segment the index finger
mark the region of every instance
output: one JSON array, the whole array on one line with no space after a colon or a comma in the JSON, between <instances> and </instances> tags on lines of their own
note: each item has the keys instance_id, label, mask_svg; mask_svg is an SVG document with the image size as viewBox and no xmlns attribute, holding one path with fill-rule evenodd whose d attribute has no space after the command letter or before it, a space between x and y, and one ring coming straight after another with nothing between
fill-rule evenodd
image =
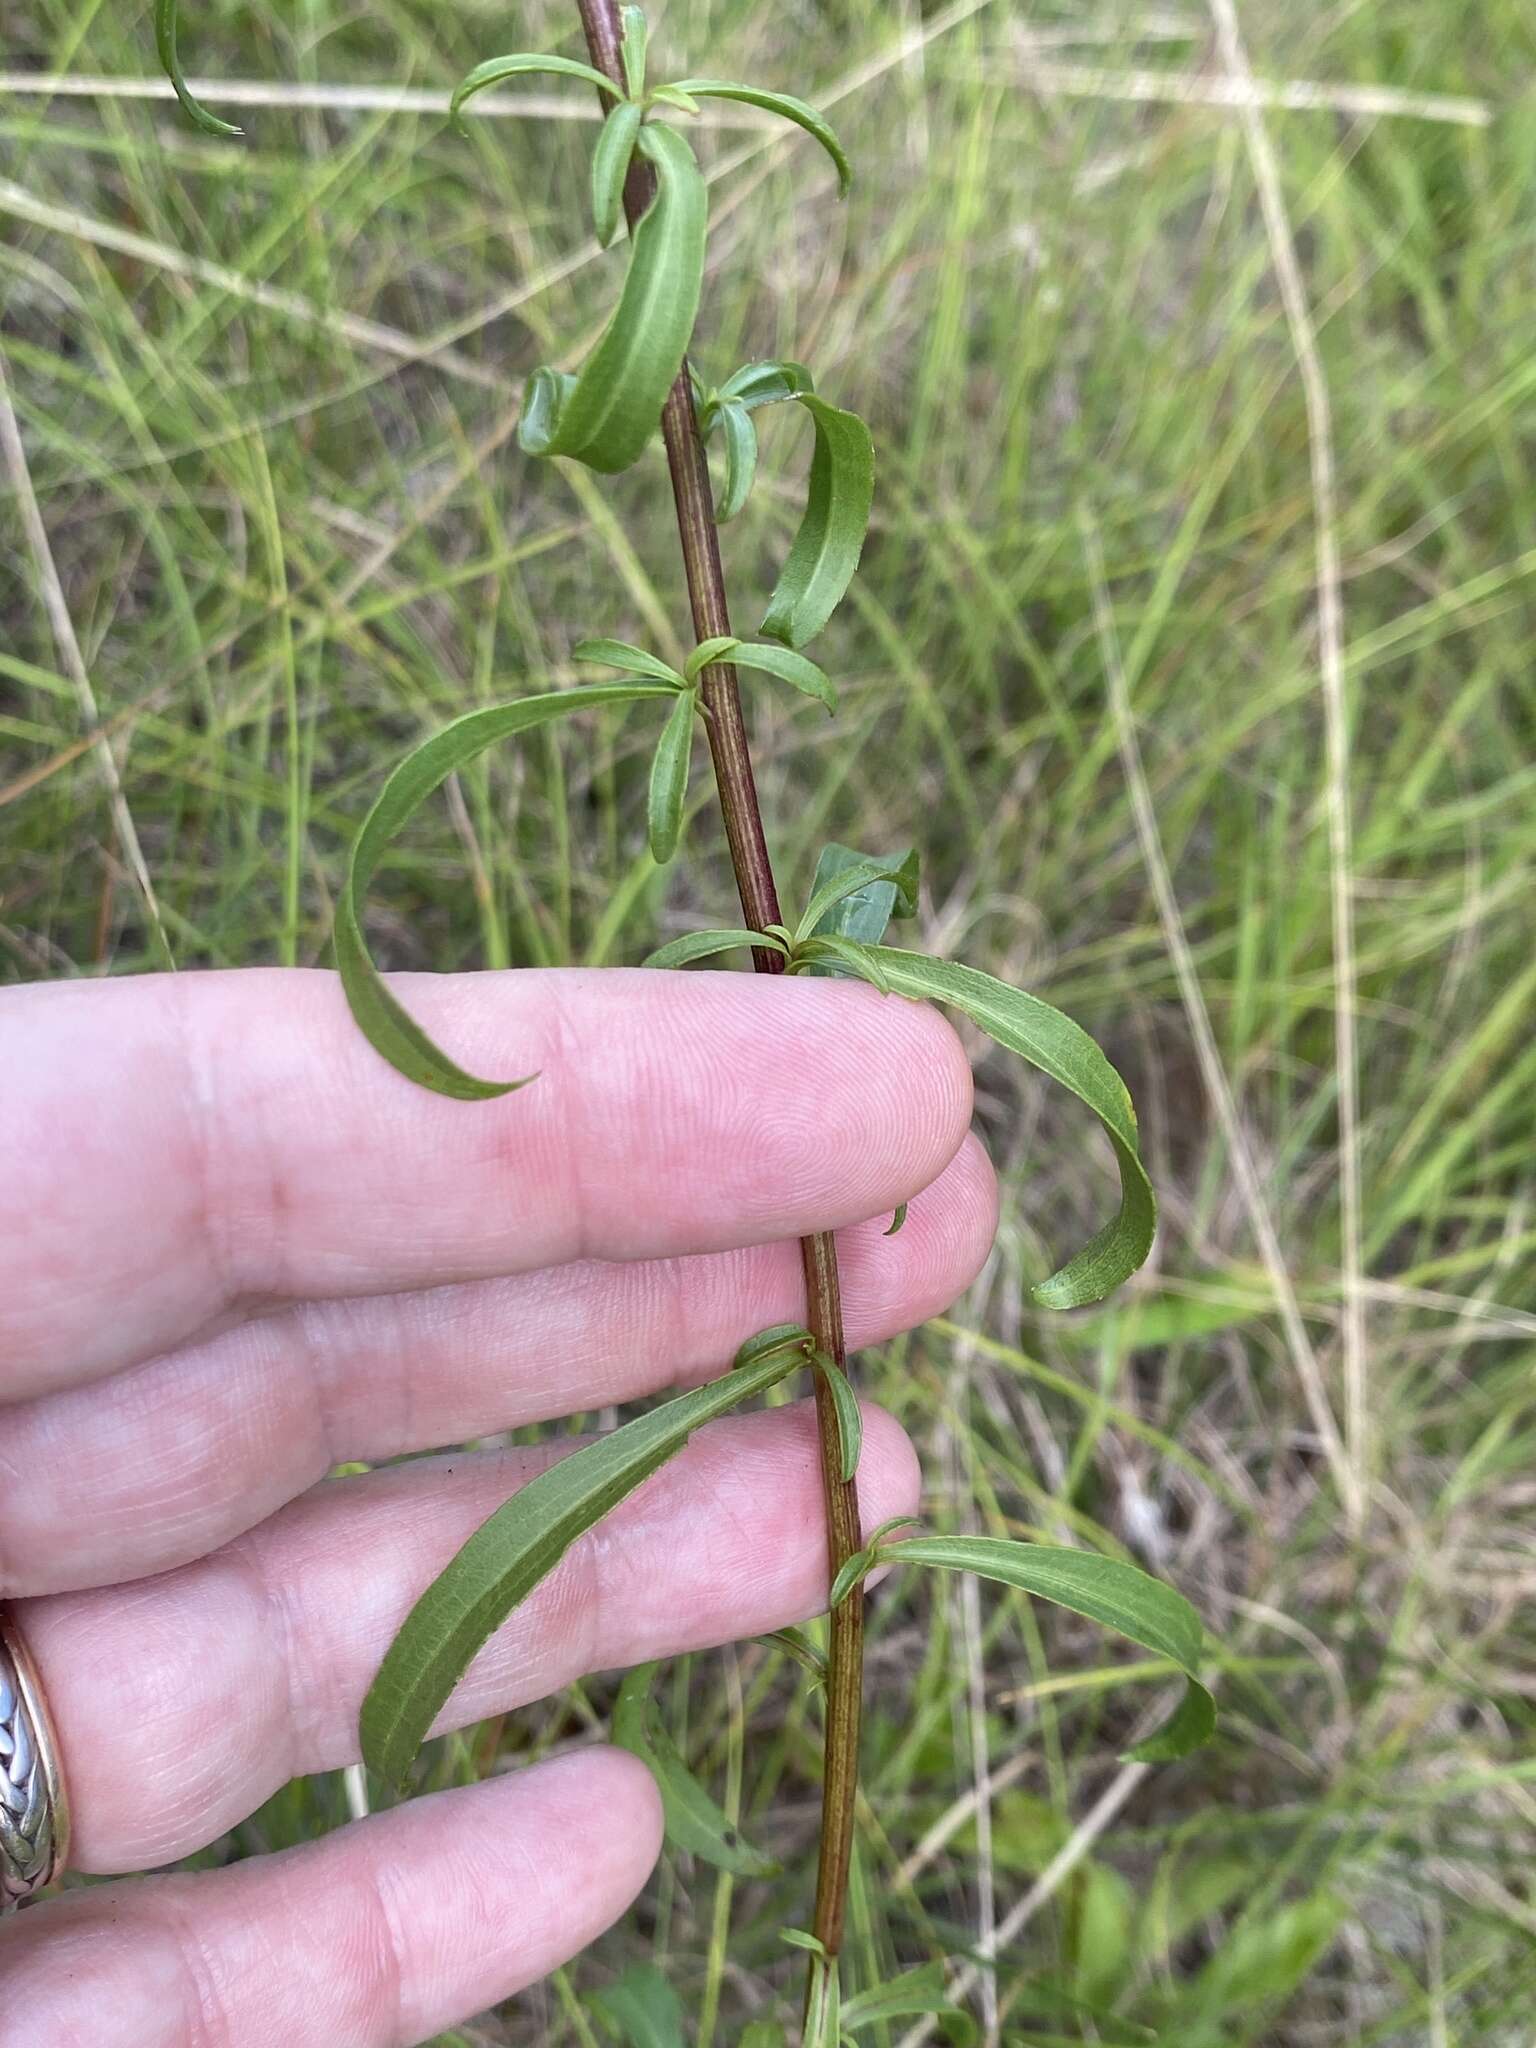
<instances>
[{"instance_id":1,"label":"index finger","mask_svg":"<svg viewBox=\"0 0 1536 2048\"><path fill-rule=\"evenodd\" d=\"M861 1221L924 1188L959 1148L970 1113L970 1074L960 1043L935 1011L846 982L628 970L564 970L399 978L397 989L430 1031L476 1072L540 1075L535 1084L491 1103L458 1103L429 1093L390 1069L356 1031L334 975L304 970L247 970L17 989L0 1001L0 1065L12 1104L0 1142L0 1401L97 1377L174 1346L224 1312L255 1300L365 1295L497 1276L586 1257L629 1259L725 1250Z\"/></svg>"}]
</instances>

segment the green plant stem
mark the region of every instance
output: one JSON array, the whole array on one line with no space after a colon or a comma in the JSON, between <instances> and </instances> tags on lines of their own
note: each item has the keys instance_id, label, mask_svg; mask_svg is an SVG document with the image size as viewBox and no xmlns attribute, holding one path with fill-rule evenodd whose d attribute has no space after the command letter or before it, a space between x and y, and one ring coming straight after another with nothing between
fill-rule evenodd
<instances>
[{"instance_id":1,"label":"green plant stem","mask_svg":"<svg viewBox=\"0 0 1536 2048\"><path fill-rule=\"evenodd\" d=\"M841 1952L853 1834L862 1711L863 1599L856 1589L831 1615L821 1837L812 1930L830 1956ZM745 922L758 931L782 919L752 768L735 667L721 663L704 671L702 696L722 815ZM697 427L687 364L667 397L662 424L695 632L700 640L731 633L706 452ZM828 1531L829 1581L863 1544L856 1485L842 1479L839 1429L832 1394L818 1373L815 1398ZM821 1349L844 1368L846 1358L835 1242L828 1232L802 1239L808 1326ZM592 64L622 82L621 29L615 0L577 0ZM637 155L625 186L625 213L632 229L652 197L653 172ZM781 973L785 962L779 953L763 948L752 955L757 973Z\"/></svg>"}]
</instances>

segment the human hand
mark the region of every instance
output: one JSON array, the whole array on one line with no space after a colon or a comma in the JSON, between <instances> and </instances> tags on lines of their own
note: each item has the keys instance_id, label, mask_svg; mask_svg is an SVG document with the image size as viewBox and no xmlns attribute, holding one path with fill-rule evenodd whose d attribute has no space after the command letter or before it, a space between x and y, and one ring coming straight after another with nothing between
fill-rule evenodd
<instances>
[{"instance_id":1,"label":"human hand","mask_svg":"<svg viewBox=\"0 0 1536 2048\"><path fill-rule=\"evenodd\" d=\"M176 1860L217 1838L291 1777L354 1761L360 1700L404 1612L475 1526L570 1443L424 1459L336 1481L325 1473L633 1399L720 1372L745 1336L805 1312L796 1237L837 1227L850 1346L877 1342L945 1307L978 1270L996 1223L993 1176L968 1127L971 1082L961 1047L936 1012L850 983L610 971L419 978L403 989L414 1015L479 1073L542 1073L535 1086L492 1103L454 1104L405 1083L358 1036L331 975L255 971L15 989L0 999L0 1593L42 1676L73 1816L72 1866L116 1874ZM626 1909L658 1854L659 1802L643 1765L593 1747L381 1814L299 1849L208 1872L78 1889L0 1924L0 2048L360 2048L418 2042L553 1969ZM825 1604L826 1556L813 1418L802 1403L716 1423L569 1554L477 1658L439 1725L446 1729L528 1702L582 1675L773 1630ZM916 1462L894 1421L869 1412L858 1484L867 1525L915 1507ZM895 1204L918 1196L902 1233L883 1236Z\"/></svg>"}]
</instances>

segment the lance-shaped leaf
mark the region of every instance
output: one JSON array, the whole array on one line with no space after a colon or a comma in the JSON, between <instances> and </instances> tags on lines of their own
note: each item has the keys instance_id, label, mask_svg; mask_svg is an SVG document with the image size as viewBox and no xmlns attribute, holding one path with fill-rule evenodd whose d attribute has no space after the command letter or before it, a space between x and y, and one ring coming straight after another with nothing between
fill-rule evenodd
<instances>
[{"instance_id":1,"label":"lance-shaped leaf","mask_svg":"<svg viewBox=\"0 0 1536 2048\"><path fill-rule=\"evenodd\" d=\"M648 25L643 9L637 5L629 4L621 8L621 57L627 88L632 98L638 101L644 95L648 41Z\"/></svg>"},{"instance_id":2,"label":"lance-shaped leaf","mask_svg":"<svg viewBox=\"0 0 1536 2048\"><path fill-rule=\"evenodd\" d=\"M457 121L466 102L480 92L514 77L529 74L546 74L572 77L594 87L616 101L622 97L619 88L602 72L589 64L556 55L537 53L513 53L489 59L474 67L461 81L450 99L450 117Z\"/></svg>"},{"instance_id":3,"label":"lance-shaped leaf","mask_svg":"<svg viewBox=\"0 0 1536 2048\"><path fill-rule=\"evenodd\" d=\"M813 106L791 95L711 78L690 78L676 82L675 88L694 99L715 98L748 104L791 121L817 140L831 158L837 170L840 196L845 196L851 182L851 166L831 126Z\"/></svg>"},{"instance_id":4,"label":"lance-shaped leaf","mask_svg":"<svg viewBox=\"0 0 1536 2048\"><path fill-rule=\"evenodd\" d=\"M591 193L595 231L600 245L606 248L613 239L620 222L625 181L643 118L642 109L632 101L623 101L611 109L604 122L594 149L591 167Z\"/></svg>"},{"instance_id":5,"label":"lance-shaped leaf","mask_svg":"<svg viewBox=\"0 0 1536 2048\"><path fill-rule=\"evenodd\" d=\"M742 366L721 387L716 397L721 401L734 401L750 412L763 406L813 393L814 383L811 371L803 364L786 359L756 361Z\"/></svg>"},{"instance_id":6,"label":"lance-shaped leaf","mask_svg":"<svg viewBox=\"0 0 1536 2048\"><path fill-rule=\"evenodd\" d=\"M236 136L242 132L238 127L215 116L193 96L187 86L180 64L178 48L178 0L155 0L155 29L157 49L162 67L169 78L181 106L198 128L211 135Z\"/></svg>"},{"instance_id":7,"label":"lance-shaped leaf","mask_svg":"<svg viewBox=\"0 0 1536 2048\"><path fill-rule=\"evenodd\" d=\"M807 657L783 646L770 646L755 642L738 642L729 657L737 667L761 671L787 682L797 690L823 704L829 715L835 714L837 705L836 690L824 671Z\"/></svg>"},{"instance_id":8,"label":"lance-shaped leaf","mask_svg":"<svg viewBox=\"0 0 1536 2048\"><path fill-rule=\"evenodd\" d=\"M653 859L662 866L674 857L681 834L691 753L696 697L692 689L679 693L655 751L649 785L648 814L649 843Z\"/></svg>"},{"instance_id":9,"label":"lance-shaped leaf","mask_svg":"<svg viewBox=\"0 0 1536 2048\"><path fill-rule=\"evenodd\" d=\"M786 953L788 949L782 941L772 935L745 928L703 930L686 934L664 945L650 954L643 963L648 968L680 968L696 961L739 949L768 948Z\"/></svg>"},{"instance_id":10,"label":"lance-shaped leaf","mask_svg":"<svg viewBox=\"0 0 1536 2048\"><path fill-rule=\"evenodd\" d=\"M828 1387L837 1421L840 1455L840 1475L844 1482L852 1481L857 1471L862 1447L862 1417L857 1396L845 1373L829 1357L817 1356L816 1370Z\"/></svg>"},{"instance_id":11,"label":"lance-shaped leaf","mask_svg":"<svg viewBox=\"0 0 1536 2048\"><path fill-rule=\"evenodd\" d=\"M698 643L685 660L684 675L689 682L696 680L706 666L719 661L728 660L731 653L740 643L734 635L711 636Z\"/></svg>"},{"instance_id":12,"label":"lance-shaped leaf","mask_svg":"<svg viewBox=\"0 0 1536 2048\"><path fill-rule=\"evenodd\" d=\"M618 308L576 378L545 368L536 372L527 389L518 440L527 453L542 457L568 456L606 474L624 470L636 460L657 429L667 394L682 364L698 309L705 251L707 192L693 153L680 135L663 125L642 126L636 145L657 169L657 194L633 233L629 266Z\"/></svg>"},{"instance_id":13,"label":"lance-shaped leaf","mask_svg":"<svg viewBox=\"0 0 1536 2048\"><path fill-rule=\"evenodd\" d=\"M754 482L758 456L757 434L748 411L739 403L727 402L718 409L717 418L725 453L725 485L715 508L716 523L723 524L735 518L745 504Z\"/></svg>"},{"instance_id":14,"label":"lance-shaped leaf","mask_svg":"<svg viewBox=\"0 0 1536 2048\"><path fill-rule=\"evenodd\" d=\"M762 633L791 647L801 647L820 632L845 593L858 565L872 506L874 474L873 445L867 428L857 415L832 406L808 392L797 399L813 418L815 441L804 514L761 625Z\"/></svg>"},{"instance_id":15,"label":"lance-shaped leaf","mask_svg":"<svg viewBox=\"0 0 1536 2048\"><path fill-rule=\"evenodd\" d=\"M894 991L880 964L878 948L863 945L840 934L831 932L813 935L795 946L792 965L797 970L803 969L812 974L866 980L883 994L889 995Z\"/></svg>"},{"instance_id":16,"label":"lance-shaped leaf","mask_svg":"<svg viewBox=\"0 0 1536 2048\"><path fill-rule=\"evenodd\" d=\"M614 682L533 696L467 713L417 747L391 772L356 836L335 914L335 951L343 987L356 1022L373 1045L400 1073L430 1089L463 1100L483 1100L502 1095L532 1079L486 1080L470 1074L442 1052L387 989L370 956L362 930L362 906L371 881L391 841L437 788L491 745L559 717L603 706L672 696L675 686L656 682Z\"/></svg>"},{"instance_id":17,"label":"lance-shaped leaf","mask_svg":"<svg viewBox=\"0 0 1536 2048\"><path fill-rule=\"evenodd\" d=\"M731 661L735 666L771 674L824 705L830 715L836 711L836 691L826 673L808 658L782 646L768 646L727 636L700 644L709 651L698 663L699 669L713 661Z\"/></svg>"},{"instance_id":18,"label":"lance-shaped leaf","mask_svg":"<svg viewBox=\"0 0 1536 2048\"><path fill-rule=\"evenodd\" d=\"M1195 1608L1172 1588L1130 1564L1092 1551L1053 1547L988 1536L919 1536L881 1547L872 1545L860 1559L865 1573L875 1564L916 1564L971 1573L1042 1598L1100 1624L1173 1663L1188 1680L1183 1701L1169 1722L1129 1754L1140 1761L1163 1761L1182 1755L1209 1738L1215 1724L1215 1703L1200 1679L1205 1633Z\"/></svg>"},{"instance_id":19,"label":"lance-shaped leaf","mask_svg":"<svg viewBox=\"0 0 1536 2048\"><path fill-rule=\"evenodd\" d=\"M822 850L815 875L811 897L794 933L797 942L815 933L837 933L869 945L879 944L893 915L911 916L916 911L919 864L915 850L884 858L863 856L834 842Z\"/></svg>"},{"instance_id":20,"label":"lance-shaped leaf","mask_svg":"<svg viewBox=\"0 0 1536 2048\"><path fill-rule=\"evenodd\" d=\"M572 658L577 661L613 668L668 683L675 689L684 688L684 677L674 668L646 650L633 644L605 638L590 638L580 642L572 649Z\"/></svg>"},{"instance_id":21,"label":"lance-shaped leaf","mask_svg":"<svg viewBox=\"0 0 1536 2048\"><path fill-rule=\"evenodd\" d=\"M572 1453L530 1481L480 1526L406 1616L362 1704L361 1741L365 1762L391 1783L401 1784L413 1757L476 1652L578 1539L681 1450L696 1429L773 1385L807 1362L804 1342L781 1342L714 1382L682 1395Z\"/></svg>"},{"instance_id":22,"label":"lance-shaped leaf","mask_svg":"<svg viewBox=\"0 0 1536 2048\"><path fill-rule=\"evenodd\" d=\"M754 361L737 370L719 390L706 394L699 390L699 423L706 440L719 430L724 444L726 460L725 486L716 508L716 523L726 523L737 515L749 495L755 476L758 457L757 433L749 415L760 407L794 398L814 390L811 374L804 365L788 360Z\"/></svg>"},{"instance_id":23,"label":"lance-shaped leaf","mask_svg":"<svg viewBox=\"0 0 1536 2048\"><path fill-rule=\"evenodd\" d=\"M664 85L653 88L648 97L649 103L670 106L690 116L697 116L701 110L698 102L675 85Z\"/></svg>"},{"instance_id":24,"label":"lance-shaped leaf","mask_svg":"<svg viewBox=\"0 0 1536 2048\"><path fill-rule=\"evenodd\" d=\"M651 1708L651 1689L657 1667L654 1663L631 1670L621 1685L612 1721L612 1741L647 1763L657 1784L663 1804L667 1836L676 1846L740 1877L774 1876L781 1866L752 1846L687 1765L671 1736Z\"/></svg>"},{"instance_id":25,"label":"lance-shaped leaf","mask_svg":"<svg viewBox=\"0 0 1536 2048\"><path fill-rule=\"evenodd\" d=\"M875 965L893 992L953 1004L996 1041L1066 1087L1095 1114L1108 1135L1117 1159L1121 1185L1120 1211L1070 1261L1032 1290L1035 1302L1060 1310L1098 1301L1138 1269L1150 1249L1156 1226L1156 1202L1139 1150L1135 1110L1122 1079L1091 1037L1062 1012L978 970L883 945L869 949Z\"/></svg>"}]
</instances>

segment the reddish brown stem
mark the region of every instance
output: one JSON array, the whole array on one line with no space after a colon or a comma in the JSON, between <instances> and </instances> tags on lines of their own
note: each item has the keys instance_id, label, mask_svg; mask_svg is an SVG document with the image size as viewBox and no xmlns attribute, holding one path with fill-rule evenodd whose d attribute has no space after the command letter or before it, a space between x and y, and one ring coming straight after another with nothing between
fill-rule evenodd
<instances>
[{"instance_id":1,"label":"reddish brown stem","mask_svg":"<svg viewBox=\"0 0 1536 2048\"><path fill-rule=\"evenodd\" d=\"M831 1615L822 1822L813 1931L830 1956L841 1952L856 1800L862 1707L863 1599L856 1588ZM704 671L702 691L722 815L745 922L756 931L782 921L749 751L736 669L717 662ZM697 424L686 363L667 397L662 424L695 633L699 640L731 633L706 451ZM856 1487L841 1478L840 1434L830 1391L817 1375L816 1404L827 1521L830 1579L863 1543ZM843 1367L846 1359L835 1243L829 1233L802 1239L808 1325L820 1349ZM591 62L622 84L621 33L616 0L577 0ZM654 194L654 173L637 154L625 185L625 211L632 229ZM783 955L766 947L752 954L756 972L782 972Z\"/></svg>"}]
</instances>

